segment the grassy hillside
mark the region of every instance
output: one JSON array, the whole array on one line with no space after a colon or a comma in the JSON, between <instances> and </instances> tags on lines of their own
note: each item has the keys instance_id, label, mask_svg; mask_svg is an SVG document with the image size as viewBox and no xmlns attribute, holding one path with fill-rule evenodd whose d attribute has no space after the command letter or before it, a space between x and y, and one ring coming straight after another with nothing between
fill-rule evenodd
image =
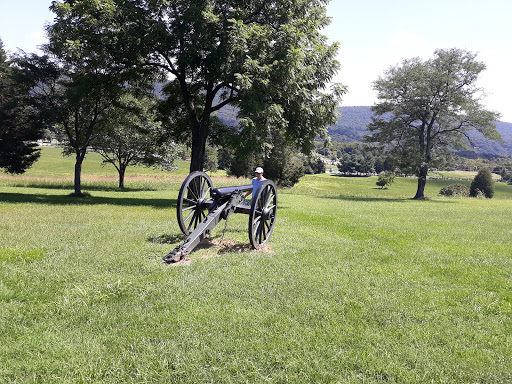
<instances>
[{"instance_id":1,"label":"grassy hillside","mask_svg":"<svg viewBox=\"0 0 512 384\"><path fill-rule=\"evenodd\" d=\"M376 189L375 178L348 178L326 175L309 175L291 190L279 190L278 222L270 245L260 253L248 249L247 216L235 214L229 218L224 244L218 244L225 223L212 232L212 240L191 254L191 264L172 266L160 263L162 257L183 239L174 217L179 185L187 172L183 163L176 174L142 169L131 170L126 192L115 191L115 171L99 167L99 159L89 156L83 174L93 196L83 199L66 196L71 190L72 159L62 159L46 148L41 161L23 177L1 176L0 182L0 382L191 383L215 382L374 383L411 383L440 382L503 383L512 381L512 300L510 244L510 213L512 209L512 186L496 184L496 199L450 199L435 196L447 180L428 180L426 201L413 201L415 179L401 178L387 190ZM239 184L246 182L213 175L214 185Z\"/></svg>"}]
</instances>

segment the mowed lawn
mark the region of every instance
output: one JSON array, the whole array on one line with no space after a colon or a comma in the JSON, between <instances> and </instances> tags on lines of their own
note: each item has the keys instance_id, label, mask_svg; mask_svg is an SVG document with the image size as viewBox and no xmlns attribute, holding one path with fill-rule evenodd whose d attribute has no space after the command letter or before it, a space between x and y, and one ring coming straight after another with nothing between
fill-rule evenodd
<instances>
[{"instance_id":1,"label":"mowed lawn","mask_svg":"<svg viewBox=\"0 0 512 384\"><path fill-rule=\"evenodd\" d=\"M117 191L116 170L100 167L100 158L91 153L84 167L84 189L92 195L83 199L67 196L72 190L73 158L62 158L56 148L45 148L41 160L23 176L0 175L0 382L13 383L285 383L512 383L512 186L496 183L495 199L439 198L437 193L449 180L428 180L425 201L412 201L417 180L399 177L386 191L375 187L376 178L349 178L326 175L305 176L294 188L279 191L278 219L271 242L262 252L249 250L246 215L230 216L222 245L223 221L212 234L212 242L202 245L190 255L191 262L184 265L161 264L161 258L183 240L176 221L176 197L189 165L182 161L174 174L141 168L130 169L124 192ZM212 175L214 186L246 184L248 180Z\"/></svg>"}]
</instances>

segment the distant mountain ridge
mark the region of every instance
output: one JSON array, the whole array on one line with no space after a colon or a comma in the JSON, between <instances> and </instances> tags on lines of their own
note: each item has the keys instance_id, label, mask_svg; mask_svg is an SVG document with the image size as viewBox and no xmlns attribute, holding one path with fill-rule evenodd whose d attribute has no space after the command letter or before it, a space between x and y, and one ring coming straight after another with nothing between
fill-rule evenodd
<instances>
[{"instance_id":1,"label":"distant mountain ridge","mask_svg":"<svg viewBox=\"0 0 512 384\"><path fill-rule=\"evenodd\" d=\"M360 142L366 134L368 134L367 126L371 121L373 114L370 106L355 106L351 107L339 107L340 116L338 118L336 124L329 126L328 132L333 141L348 142Z\"/></svg>"},{"instance_id":2,"label":"distant mountain ridge","mask_svg":"<svg viewBox=\"0 0 512 384\"><path fill-rule=\"evenodd\" d=\"M328 127L328 133L333 141L344 142L361 142L364 136L370 132L366 128L371 122L373 114L370 106L346 106L348 107L338 107L341 114L336 123ZM490 158L498 156L512 156L512 123L497 121L495 123L498 131L503 138L502 142L486 139L477 131L470 132L469 136L475 144L475 146L465 151L461 151L460 154L466 157L477 157ZM217 112L217 116L224 124L233 125L237 125L236 109L230 106L228 106Z\"/></svg>"},{"instance_id":3,"label":"distant mountain ridge","mask_svg":"<svg viewBox=\"0 0 512 384\"><path fill-rule=\"evenodd\" d=\"M370 106L356 106L352 107L340 107L341 116L338 118L337 123L329 127L328 131L333 141L350 142L360 142L364 136L368 133L367 126L371 121L373 114ZM475 144L475 146L461 153L465 156L470 157L484 157L507 156L512 156L512 123L496 121L496 128L503 138L502 142L487 139L478 132L474 131L470 133L470 137Z\"/></svg>"}]
</instances>

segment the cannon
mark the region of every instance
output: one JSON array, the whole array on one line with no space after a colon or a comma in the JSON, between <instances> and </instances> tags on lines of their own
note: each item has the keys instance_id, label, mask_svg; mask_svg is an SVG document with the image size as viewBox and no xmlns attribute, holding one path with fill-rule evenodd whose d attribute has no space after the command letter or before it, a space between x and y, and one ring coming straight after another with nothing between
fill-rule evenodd
<instances>
[{"instance_id":1,"label":"cannon","mask_svg":"<svg viewBox=\"0 0 512 384\"><path fill-rule=\"evenodd\" d=\"M243 204L245 200L244 195L253 190L252 185L248 185L214 188L211 179L205 172L195 171L188 175L180 188L177 204L177 218L180 229L187 237L183 243L175 248L167 255L162 258L165 263L175 263L185 258L203 239L208 237L213 229L222 219L227 220L230 215L235 213L249 214L248 228L249 238L252 248L258 249L268 242L273 232L277 210L277 193L275 184L270 180L265 180L258 188L253 198L250 206Z\"/></svg>"}]
</instances>

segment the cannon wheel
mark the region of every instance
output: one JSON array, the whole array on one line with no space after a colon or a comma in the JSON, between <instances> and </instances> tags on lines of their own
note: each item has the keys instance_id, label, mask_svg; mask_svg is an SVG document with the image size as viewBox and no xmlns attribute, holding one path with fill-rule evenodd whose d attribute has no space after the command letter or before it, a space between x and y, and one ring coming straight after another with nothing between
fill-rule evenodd
<instances>
[{"instance_id":1,"label":"cannon wheel","mask_svg":"<svg viewBox=\"0 0 512 384\"><path fill-rule=\"evenodd\" d=\"M258 189L252 200L248 227L251 246L255 249L261 248L269 239L273 231L277 212L277 194L275 184L270 180L265 180L261 186Z\"/></svg>"},{"instance_id":2,"label":"cannon wheel","mask_svg":"<svg viewBox=\"0 0 512 384\"><path fill-rule=\"evenodd\" d=\"M211 179L206 173L199 171L195 171L188 175L182 185L178 196L177 209L177 217L180 228L187 237L208 214L208 209L212 202L210 197L213 186Z\"/></svg>"}]
</instances>

